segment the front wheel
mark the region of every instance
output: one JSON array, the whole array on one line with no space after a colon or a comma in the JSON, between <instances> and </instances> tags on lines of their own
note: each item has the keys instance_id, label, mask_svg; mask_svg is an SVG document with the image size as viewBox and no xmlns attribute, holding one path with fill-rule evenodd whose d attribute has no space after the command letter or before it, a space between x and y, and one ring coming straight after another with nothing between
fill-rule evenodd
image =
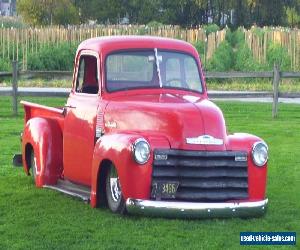
<instances>
[{"instance_id":1,"label":"front wheel","mask_svg":"<svg viewBox=\"0 0 300 250\"><path fill-rule=\"evenodd\" d=\"M112 212L117 213L124 214L126 210L125 200L124 200L122 192L118 175L117 171L113 164L111 164L108 170L106 177L106 191L107 203L109 208Z\"/></svg>"}]
</instances>

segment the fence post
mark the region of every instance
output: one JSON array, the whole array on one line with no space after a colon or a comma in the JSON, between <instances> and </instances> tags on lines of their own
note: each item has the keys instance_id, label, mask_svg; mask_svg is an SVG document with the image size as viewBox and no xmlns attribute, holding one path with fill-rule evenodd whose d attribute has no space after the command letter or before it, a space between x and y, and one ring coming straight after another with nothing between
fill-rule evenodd
<instances>
[{"instance_id":1,"label":"fence post","mask_svg":"<svg viewBox=\"0 0 300 250\"><path fill-rule=\"evenodd\" d=\"M18 61L13 61L12 64L12 70L13 68L12 77L12 86L13 110L13 115L16 116L18 115Z\"/></svg>"},{"instance_id":2,"label":"fence post","mask_svg":"<svg viewBox=\"0 0 300 250\"><path fill-rule=\"evenodd\" d=\"M280 68L278 64L275 64L274 66L274 70L273 87L273 100L272 117L275 118L276 118L278 113L278 106L279 92L280 74Z\"/></svg>"}]
</instances>

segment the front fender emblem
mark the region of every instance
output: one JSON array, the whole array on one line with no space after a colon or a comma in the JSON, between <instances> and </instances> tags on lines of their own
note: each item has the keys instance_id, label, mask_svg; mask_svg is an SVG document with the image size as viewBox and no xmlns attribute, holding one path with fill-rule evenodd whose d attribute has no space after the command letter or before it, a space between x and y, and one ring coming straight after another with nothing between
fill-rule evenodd
<instances>
[{"instance_id":1,"label":"front fender emblem","mask_svg":"<svg viewBox=\"0 0 300 250\"><path fill-rule=\"evenodd\" d=\"M114 121L108 121L106 122L105 123L105 127L110 128L117 128L117 123Z\"/></svg>"},{"instance_id":2,"label":"front fender emblem","mask_svg":"<svg viewBox=\"0 0 300 250\"><path fill-rule=\"evenodd\" d=\"M186 143L189 144L207 145L223 145L223 141L222 139L214 138L213 136L207 135L202 135L202 136L191 138L186 138Z\"/></svg>"}]
</instances>

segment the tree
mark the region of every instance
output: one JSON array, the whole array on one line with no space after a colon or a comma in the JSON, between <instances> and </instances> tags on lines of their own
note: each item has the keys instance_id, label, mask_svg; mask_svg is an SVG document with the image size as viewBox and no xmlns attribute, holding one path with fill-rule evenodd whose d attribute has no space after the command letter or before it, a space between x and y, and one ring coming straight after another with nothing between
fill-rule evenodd
<instances>
[{"instance_id":1,"label":"tree","mask_svg":"<svg viewBox=\"0 0 300 250\"><path fill-rule=\"evenodd\" d=\"M42 8L41 1L37 0L18 0L17 3L17 9L18 13L22 16L25 22L34 25L41 24L45 24L44 21L45 10Z\"/></svg>"},{"instance_id":2,"label":"tree","mask_svg":"<svg viewBox=\"0 0 300 250\"><path fill-rule=\"evenodd\" d=\"M129 18L130 22L135 23L139 23L146 24L150 22L151 21L156 21L160 19L161 12L160 7L160 0L128 0L126 1L125 2L124 11Z\"/></svg>"},{"instance_id":3,"label":"tree","mask_svg":"<svg viewBox=\"0 0 300 250\"><path fill-rule=\"evenodd\" d=\"M181 25L182 26L187 27L199 25L203 22L203 18L207 4L207 1L199 0L165 0L161 2L161 8L163 12L162 18L162 22L169 24Z\"/></svg>"},{"instance_id":4,"label":"tree","mask_svg":"<svg viewBox=\"0 0 300 250\"><path fill-rule=\"evenodd\" d=\"M42 24L70 24L83 23L89 20L96 20L100 23L119 23L121 17L129 17L130 23L141 24L146 24L151 21L157 21L166 24L179 25L185 27L197 26L212 22L220 26L227 24L230 25L230 18L233 12L234 26L242 26L249 27L254 24L261 26L270 25L288 25L295 26L299 25L300 7L300 0L17 0L17 10L23 17L25 21L33 25Z\"/></svg>"},{"instance_id":5,"label":"tree","mask_svg":"<svg viewBox=\"0 0 300 250\"><path fill-rule=\"evenodd\" d=\"M64 25L73 24L78 24L80 20L79 17L79 13L77 8L68 0L60 0L56 2L56 3L53 14L53 22L56 24Z\"/></svg>"},{"instance_id":6,"label":"tree","mask_svg":"<svg viewBox=\"0 0 300 250\"><path fill-rule=\"evenodd\" d=\"M293 8L287 7L286 9L287 23L288 25L293 27L297 25L300 25L300 16L297 12L296 8L294 6Z\"/></svg>"},{"instance_id":7,"label":"tree","mask_svg":"<svg viewBox=\"0 0 300 250\"><path fill-rule=\"evenodd\" d=\"M18 13L22 16L25 22L34 25L46 25L53 24L62 25L71 24L75 24L79 23L79 15L78 11L74 5L70 0L17 0L17 9Z\"/></svg>"}]
</instances>

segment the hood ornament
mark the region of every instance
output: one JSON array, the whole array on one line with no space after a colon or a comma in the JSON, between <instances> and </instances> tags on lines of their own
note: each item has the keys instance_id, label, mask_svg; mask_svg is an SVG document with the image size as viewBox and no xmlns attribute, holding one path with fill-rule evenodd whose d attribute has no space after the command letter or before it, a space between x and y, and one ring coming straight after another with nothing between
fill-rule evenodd
<instances>
[{"instance_id":1,"label":"hood ornament","mask_svg":"<svg viewBox=\"0 0 300 250\"><path fill-rule=\"evenodd\" d=\"M214 138L213 136L207 135L200 135L202 136L191 138L186 138L186 143L189 144L207 145L223 145L223 139Z\"/></svg>"}]
</instances>

